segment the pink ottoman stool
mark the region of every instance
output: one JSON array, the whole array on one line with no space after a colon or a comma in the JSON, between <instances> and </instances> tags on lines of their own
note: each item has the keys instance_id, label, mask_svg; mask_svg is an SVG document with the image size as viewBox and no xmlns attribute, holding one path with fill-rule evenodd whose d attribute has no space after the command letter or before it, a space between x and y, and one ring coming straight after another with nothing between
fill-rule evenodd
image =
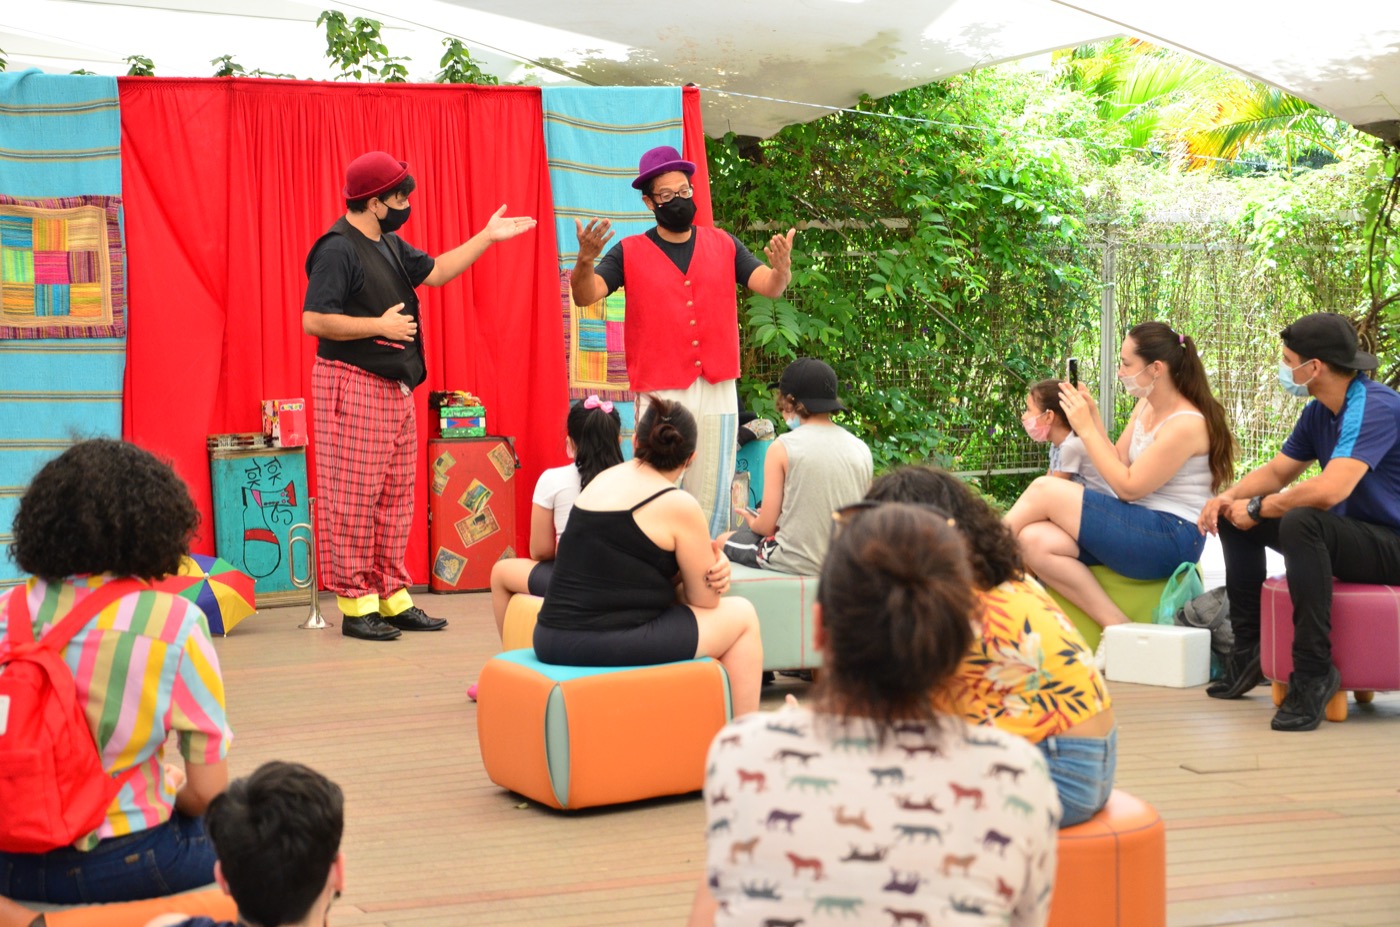
<instances>
[{"instance_id":1,"label":"pink ottoman stool","mask_svg":"<svg viewBox=\"0 0 1400 927\"><path fill-rule=\"evenodd\" d=\"M1346 691L1354 691L1358 703L1370 702L1375 692L1400 690L1400 587L1334 581L1330 639L1333 661L1341 676L1341 689L1325 709L1328 721L1343 722L1347 715ZM1293 607L1285 577L1271 577L1263 584L1261 598L1261 670L1273 684L1273 703L1278 706L1286 695L1288 678L1293 669L1292 647L1294 638Z\"/></svg>"}]
</instances>

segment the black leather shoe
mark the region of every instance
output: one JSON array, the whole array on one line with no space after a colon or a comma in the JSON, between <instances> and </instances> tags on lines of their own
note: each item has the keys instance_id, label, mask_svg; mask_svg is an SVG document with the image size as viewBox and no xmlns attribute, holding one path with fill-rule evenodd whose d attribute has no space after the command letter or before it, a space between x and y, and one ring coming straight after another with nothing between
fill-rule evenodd
<instances>
[{"instance_id":1,"label":"black leather shoe","mask_svg":"<svg viewBox=\"0 0 1400 927\"><path fill-rule=\"evenodd\" d=\"M1272 730L1291 732L1310 731L1316 729L1324 718L1327 704L1340 689L1340 674L1335 666L1331 666L1325 676L1304 676L1295 671L1290 675L1288 692L1271 722Z\"/></svg>"},{"instance_id":2,"label":"black leather shoe","mask_svg":"<svg viewBox=\"0 0 1400 927\"><path fill-rule=\"evenodd\" d=\"M416 606L412 606L395 616L381 616L382 620L400 631L437 631L446 627L448 623L445 619L436 619L429 616Z\"/></svg>"},{"instance_id":3,"label":"black leather shoe","mask_svg":"<svg viewBox=\"0 0 1400 927\"><path fill-rule=\"evenodd\" d=\"M1213 698L1224 699L1237 699L1265 680L1261 670L1259 646L1256 645L1248 651L1232 653L1225 661L1225 673L1222 679L1210 684L1207 688L1207 695Z\"/></svg>"},{"instance_id":4,"label":"black leather shoe","mask_svg":"<svg viewBox=\"0 0 1400 927\"><path fill-rule=\"evenodd\" d=\"M369 615L365 616L343 616L342 632L344 636L366 640L381 641L393 640L401 636L401 632L396 628L389 625L379 615Z\"/></svg>"}]
</instances>

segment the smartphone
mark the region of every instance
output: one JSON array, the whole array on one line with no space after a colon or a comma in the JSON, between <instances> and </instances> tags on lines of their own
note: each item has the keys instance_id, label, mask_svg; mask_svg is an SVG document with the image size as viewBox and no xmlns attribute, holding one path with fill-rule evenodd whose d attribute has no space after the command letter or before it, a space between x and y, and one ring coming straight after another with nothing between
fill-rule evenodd
<instances>
[{"instance_id":1,"label":"smartphone","mask_svg":"<svg viewBox=\"0 0 1400 927\"><path fill-rule=\"evenodd\" d=\"M1070 357L1068 360L1067 366L1068 370L1068 378L1071 385L1077 388L1079 384L1079 368L1077 358Z\"/></svg>"}]
</instances>

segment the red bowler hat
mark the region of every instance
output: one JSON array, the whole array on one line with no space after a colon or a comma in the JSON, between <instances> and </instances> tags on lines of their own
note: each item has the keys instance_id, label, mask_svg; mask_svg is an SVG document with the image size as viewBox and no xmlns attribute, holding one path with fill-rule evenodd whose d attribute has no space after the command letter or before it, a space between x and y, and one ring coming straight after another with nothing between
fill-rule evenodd
<instances>
[{"instance_id":1,"label":"red bowler hat","mask_svg":"<svg viewBox=\"0 0 1400 927\"><path fill-rule=\"evenodd\" d=\"M401 161L382 151L372 151L356 158L348 165L343 193L346 200L364 199L378 195L395 188L409 174L407 162Z\"/></svg>"},{"instance_id":2,"label":"red bowler hat","mask_svg":"<svg viewBox=\"0 0 1400 927\"><path fill-rule=\"evenodd\" d=\"M692 162L683 159L678 151L670 146L660 146L649 150L642 155L639 164L639 175L631 184L634 189L642 189L649 180L664 173L679 171L692 176L697 166Z\"/></svg>"}]
</instances>

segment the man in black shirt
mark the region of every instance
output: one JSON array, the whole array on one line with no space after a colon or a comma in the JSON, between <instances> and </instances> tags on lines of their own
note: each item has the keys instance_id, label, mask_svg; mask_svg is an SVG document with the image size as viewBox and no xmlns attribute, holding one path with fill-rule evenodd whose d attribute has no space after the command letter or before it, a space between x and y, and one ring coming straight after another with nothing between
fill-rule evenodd
<instances>
[{"instance_id":1,"label":"man in black shirt","mask_svg":"<svg viewBox=\"0 0 1400 927\"><path fill-rule=\"evenodd\" d=\"M314 428L322 555L328 587L337 594L345 635L370 640L391 640L405 632L443 629L447 622L429 617L412 602L404 559L412 518L417 439L412 390L426 378L419 323L418 285L442 286L460 275L494 243L510 239L535 227L534 218L505 218L503 205L482 230L466 242L434 258L408 244L394 234L410 217L409 197L416 186L406 163L378 150L361 156L350 163L343 192L348 210L314 245L307 259L308 286L303 309L303 330L319 339L313 374Z\"/></svg>"}]
</instances>

